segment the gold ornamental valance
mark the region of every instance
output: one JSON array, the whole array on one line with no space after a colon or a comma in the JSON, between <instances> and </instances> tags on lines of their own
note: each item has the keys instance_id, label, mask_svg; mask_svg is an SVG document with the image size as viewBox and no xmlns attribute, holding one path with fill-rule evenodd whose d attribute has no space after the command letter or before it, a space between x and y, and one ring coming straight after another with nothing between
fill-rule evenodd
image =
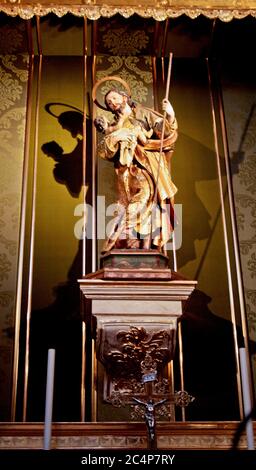
<instances>
[{"instance_id":1,"label":"gold ornamental valance","mask_svg":"<svg viewBox=\"0 0 256 470\"><path fill-rule=\"evenodd\" d=\"M235 18L241 19L249 15L256 17L256 0L162 0L158 1L154 0L129 0L108 0L85 0L79 3L75 0L66 0L65 3L54 3L50 0L41 0L40 4L37 0L24 1L22 0L0 0L0 10L10 16L19 16L24 19L30 19L35 15L42 16L53 13L59 17L61 17L68 13L93 20L96 20L101 17L110 17L118 13L124 17L127 18L136 13L141 16L147 18L154 18L155 20L162 21L168 18L175 18L184 14L193 19L201 15L211 19L219 18L221 20L227 22Z\"/></svg>"}]
</instances>

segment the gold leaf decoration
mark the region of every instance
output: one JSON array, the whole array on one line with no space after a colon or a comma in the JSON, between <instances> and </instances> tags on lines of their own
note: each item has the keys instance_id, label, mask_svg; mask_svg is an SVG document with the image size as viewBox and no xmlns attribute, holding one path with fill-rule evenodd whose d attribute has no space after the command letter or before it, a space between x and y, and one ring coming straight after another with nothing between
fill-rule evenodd
<instances>
[{"instance_id":1,"label":"gold leaf decoration","mask_svg":"<svg viewBox=\"0 0 256 470\"><path fill-rule=\"evenodd\" d=\"M250 15L256 17L256 9L254 0L249 0L240 6L236 2L234 6L227 0L221 3L221 8L218 8L218 2L210 2L206 0L201 2L201 6L197 5L196 9L189 0L183 1L178 7L176 0L174 8L169 8L173 2L169 0L167 5L165 1L160 2L159 6L155 6L154 0L151 3L145 0L145 7L141 4L127 7L127 5L117 7L113 5L90 5L91 0L84 0L85 6L71 4L64 6L60 5L52 7L51 3L42 5L33 3L22 5L10 4L4 3L0 4L0 10L11 16L19 16L24 19L30 19L34 16L44 16L53 13L57 16L61 17L69 13L73 14L80 17L86 17L91 20L95 20L101 17L110 17L119 14L125 18L129 17L136 14L145 18L153 18L158 21L163 21L169 18L174 18L185 15L193 19L201 15L211 19L218 18L225 22L229 22L235 18L240 19Z\"/></svg>"}]
</instances>

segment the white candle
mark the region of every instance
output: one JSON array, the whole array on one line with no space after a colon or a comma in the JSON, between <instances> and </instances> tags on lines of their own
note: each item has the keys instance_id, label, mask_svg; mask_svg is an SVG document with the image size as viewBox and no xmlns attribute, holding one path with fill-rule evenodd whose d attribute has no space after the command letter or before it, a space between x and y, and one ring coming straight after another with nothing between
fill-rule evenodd
<instances>
[{"instance_id":1,"label":"white candle","mask_svg":"<svg viewBox=\"0 0 256 470\"><path fill-rule=\"evenodd\" d=\"M48 352L47 375L46 391L45 412L44 436L44 450L51 450L51 443L52 421L53 398L54 386L54 379L55 357L55 349L49 349Z\"/></svg>"},{"instance_id":2,"label":"white candle","mask_svg":"<svg viewBox=\"0 0 256 470\"><path fill-rule=\"evenodd\" d=\"M243 402L244 414L245 418L250 414L252 410L252 406L250 393L249 380L245 348L239 348L241 375L242 384ZM247 420L246 428L247 444L248 450L254 450L254 441L253 424L252 419Z\"/></svg>"}]
</instances>

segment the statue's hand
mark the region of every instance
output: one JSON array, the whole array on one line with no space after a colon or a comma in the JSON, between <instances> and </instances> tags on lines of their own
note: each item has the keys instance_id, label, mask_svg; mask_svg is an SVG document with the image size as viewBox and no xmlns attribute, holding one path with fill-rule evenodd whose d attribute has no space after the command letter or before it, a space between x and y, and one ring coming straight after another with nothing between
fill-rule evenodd
<instances>
[{"instance_id":1,"label":"statue's hand","mask_svg":"<svg viewBox=\"0 0 256 470\"><path fill-rule=\"evenodd\" d=\"M174 110L169 100L167 99L163 99L162 104L163 111L168 115L170 121L172 122L174 120L175 116Z\"/></svg>"}]
</instances>

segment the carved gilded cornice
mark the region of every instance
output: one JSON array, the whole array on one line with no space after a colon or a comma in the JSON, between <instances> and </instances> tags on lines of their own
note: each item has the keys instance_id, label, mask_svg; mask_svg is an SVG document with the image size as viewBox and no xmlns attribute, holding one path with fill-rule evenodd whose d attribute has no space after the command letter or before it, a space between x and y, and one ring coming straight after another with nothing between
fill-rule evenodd
<instances>
[{"instance_id":1,"label":"carved gilded cornice","mask_svg":"<svg viewBox=\"0 0 256 470\"><path fill-rule=\"evenodd\" d=\"M135 13L146 18L154 18L155 20L162 21L168 18L175 18L184 14L193 19L197 18L200 14L212 19L218 18L226 23L234 18L241 19L249 15L256 17L256 0L164 0L140 0L139 7L137 0L111 0L107 2L104 0L85 0L79 3L75 0L66 0L65 4L61 3L54 3L49 0L42 0L40 3L35 0L26 1L20 0L0 0L0 10L10 16L19 16L24 19L29 19L36 15L43 16L52 13L60 17L68 13L93 20L97 20L101 17L110 17L118 13L124 17L127 18Z\"/></svg>"},{"instance_id":2,"label":"carved gilded cornice","mask_svg":"<svg viewBox=\"0 0 256 470\"><path fill-rule=\"evenodd\" d=\"M145 449L147 445L145 423L108 423L104 422L98 423L84 423L53 423L52 430L52 447L59 450L68 449ZM158 444L158 449L194 450L198 449L203 450L230 450L233 438L239 424L239 422L177 422L173 423L159 422L157 426ZM44 427L43 423L0 423L0 450L35 449L42 449L43 445L43 435ZM239 449L246 449L246 437L243 433L239 443ZM256 424L254 421L254 434L256 431Z\"/></svg>"}]
</instances>

